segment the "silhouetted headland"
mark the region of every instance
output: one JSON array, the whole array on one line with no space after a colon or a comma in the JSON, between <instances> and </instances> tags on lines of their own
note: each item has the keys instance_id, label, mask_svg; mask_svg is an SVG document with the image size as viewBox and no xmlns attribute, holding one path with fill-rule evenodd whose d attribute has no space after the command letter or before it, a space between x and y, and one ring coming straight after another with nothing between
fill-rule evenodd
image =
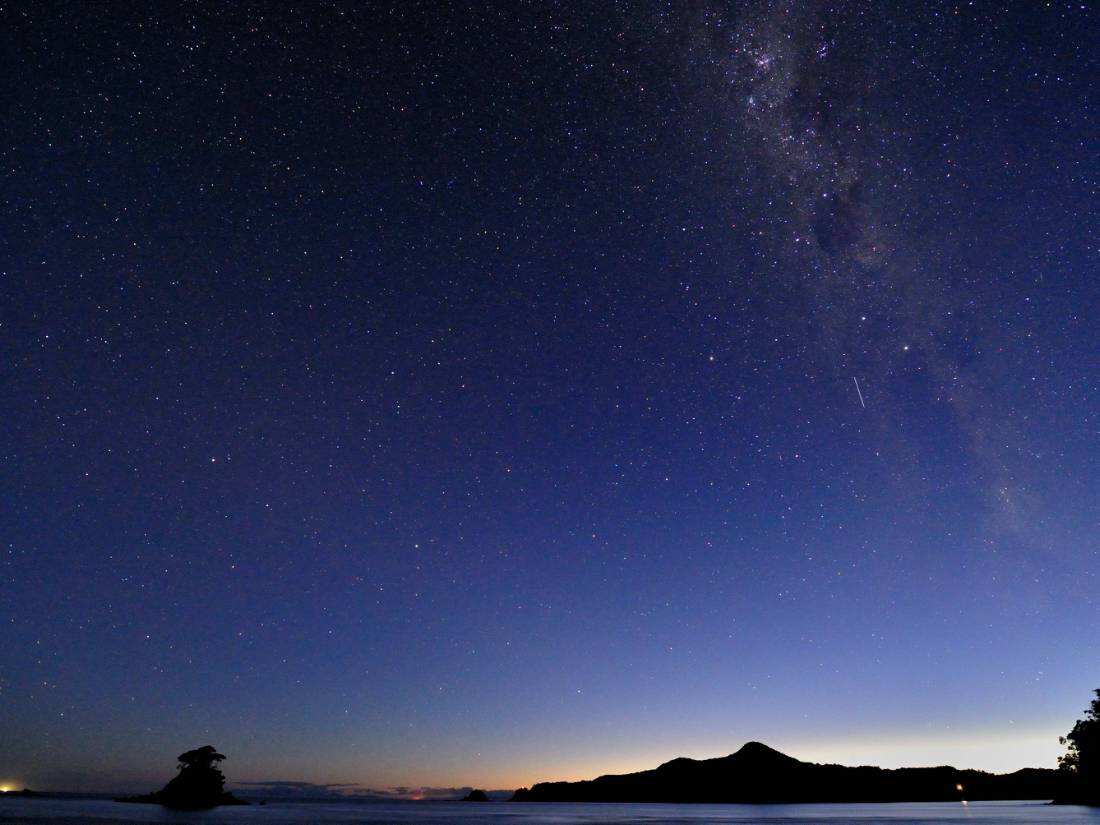
<instances>
[{"instance_id":1,"label":"silhouetted headland","mask_svg":"<svg viewBox=\"0 0 1100 825\"><path fill-rule=\"evenodd\" d=\"M41 794L32 790L24 787L22 790L14 791L16 790L4 791L1 795L5 797L34 798L40 797Z\"/></svg>"},{"instance_id":2,"label":"silhouetted headland","mask_svg":"<svg viewBox=\"0 0 1100 825\"><path fill-rule=\"evenodd\" d=\"M592 780L573 782L545 782L517 790L511 800L527 802L618 802L723 803L899 802L1016 799L1056 799L1068 792L1072 777L1062 770L1026 769L1003 775L948 767L888 769L802 762L757 742L749 742L732 755L706 760L678 758L650 770L621 775L605 775Z\"/></svg>"},{"instance_id":3,"label":"silhouetted headland","mask_svg":"<svg viewBox=\"0 0 1100 825\"><path fill-rule=\"evenodd\" d=\"M159 791L143 795L116 799L120 802L159 804L173 809L202 809L225 805L245 805L250 804L238 799L224 789L224 776L216 765L227 758L208 745L181 754L178 758L178 774Z\"/></svg>"},{"instance_id":4,"label":"silhouetted headland","mask_svg":"<svg viewBox=\"0 0 1100 825\"><path fill-rule=\"evenodd\" d=\"M471 802L488 802L489 799L486 793L482 790L478 789L474 789L462 799L462 801Z\"/></svg>"}]
</instances>

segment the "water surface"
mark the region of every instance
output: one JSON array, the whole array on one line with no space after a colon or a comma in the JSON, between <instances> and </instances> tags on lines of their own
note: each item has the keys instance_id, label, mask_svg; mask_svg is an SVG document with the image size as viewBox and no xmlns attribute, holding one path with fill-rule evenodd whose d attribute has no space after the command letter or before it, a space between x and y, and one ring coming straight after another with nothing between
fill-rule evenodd
<instances>
[{"instance_id":1,"label":"water surface","mask_svg":"<svg viewBox=\"0 0 1100 825\"><path fill-rule=\"evenodd\" d=\"M101 799L0 799L0 823L35 823L39 825L170 823L205 825L305 825L309 823L361 823L365 825L641 825L747 825L751 823L820 823L827 825L944 825L971 823L986 825L1033 823L1040 825L1100 825L1100 810L1074 806L1054 806L1032 801L1013 802L780 805L690 805L634 804L377 802L269 802L263 806L222 808L203 812L173 812L158 806L123 804Z\"/></svg>"}]
</instances>

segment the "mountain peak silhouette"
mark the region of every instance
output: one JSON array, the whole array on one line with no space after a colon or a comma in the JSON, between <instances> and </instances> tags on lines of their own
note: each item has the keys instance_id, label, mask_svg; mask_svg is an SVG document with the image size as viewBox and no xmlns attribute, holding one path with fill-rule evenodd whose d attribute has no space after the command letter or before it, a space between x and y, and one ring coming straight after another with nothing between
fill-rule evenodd
<instances>
[{"instance_id":1,"label":"mountain peak silhouette","mask_svg":"<svg viewBox=\"0 0 1100 825\"><path fill-rule=\"evenodd\" d=\"M684 757L674 759L661 765L655 770L665 774L702 769L721 768L731 768L755 770L770 769L782 766L787 767L800 764L799 761L760 742L751 741L746 743L737 751L726 756L700 760Z\"/></svg>"},{"instance_id":2,"label":"mountain peak silhouette","mask_svg":"<svg viewBox=\"0 0 1100 825\"><path fill-rule=\"evenodd\" d=\"M799 761L760 742L754 741L748 741L738 750L727 758L735 758L743 760L764 761L798 762Z\"/></svg>"},{"instance_id":3,"label":"mountain peak silhouette","mask_svg":"<svg viewBox=\"0 0 1100 825\"><path fill-rule=\"evenodd\" d=\"M603 775L595 779L576 782L545 782L515 791L514 801L727 803L941 801L992 799L1048 799L1056 797L1068 780L1065 771L1032 769L1001 775L949 767L888 769L803 762L761 743L752 740L730 755L708 759L676 758L650 770L620 775Z\"/></svg>"}]
</instances>

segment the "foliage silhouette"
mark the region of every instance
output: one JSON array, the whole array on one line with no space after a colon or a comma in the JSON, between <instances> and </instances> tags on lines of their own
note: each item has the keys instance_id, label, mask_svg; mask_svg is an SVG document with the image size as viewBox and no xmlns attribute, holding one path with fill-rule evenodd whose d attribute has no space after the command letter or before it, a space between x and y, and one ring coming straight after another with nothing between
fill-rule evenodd
<instances>
[{"instance_id":1,"label":"foliage silhouette","mask_svg":"<svg viewBox=\"0 0 1100 825\"><path fill-rule=\"evenodd\" d=\"M124 798L117 801L159 804L176 809L201 809L224 805L243 805L247 803L237 799L224 790L225 777L217 765L227 758L209 744L183 753L178 758L178 774L160 791L140 796Z\"/></svg>"},{"instance_id":2,"label":"foliage silhouette","mask_svg":"<svg viewBox=\"0 0 1100 825\"><path fill-rule=\"evenodd\" d=\"M1060 743L1067 746L1067 753L1059 759L1059 766L1073 777L1070 789L1066 796L1055 801L1076 804L1100 805L1100 689L1097 689L1083 719L1078 719L1070 732L1059 739Z\"/></svg>"},{"instance_id":3,"label":"foliage silhouette","mask_svg":"<svg viewBox=\"0 0 1100 825\"><path fill-rule=\"evenodd\" d=\"M200 748L185 752L178 757L178 768L181 772L185 770L214 771L221 775L216 765L227 758L223 755L217 752L213 746L207 745Z\"/></svg>"}]
</instances>

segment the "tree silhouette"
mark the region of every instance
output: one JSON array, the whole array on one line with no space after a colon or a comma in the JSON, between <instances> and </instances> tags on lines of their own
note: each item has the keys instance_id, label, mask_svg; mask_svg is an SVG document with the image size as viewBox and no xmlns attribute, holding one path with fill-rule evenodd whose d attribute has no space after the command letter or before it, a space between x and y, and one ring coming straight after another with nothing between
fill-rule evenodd
<instances>
[{"instance_id":1,"label":"tree silhouette","mask_svg":"<svg viewBox=\"0 0 1100 825\"><path fill-rule=\"evenodd\" d=\"M212 770L217 771L216 764L226 759L224 755L217 752L213 746L208 745L182 753L178 758L178 767L181 772L185 770L196 770L203 771Z\"/></svg>"},{"instance_id":2,"label":"tree silhouette","mask_svg":"<svg viewBox=\"0 0 1100 825\"><path fill-rule=\"evenodd\" d=\"M1060 738L1060 743L1067 746L1067 753L1059 758L1059 766L1075 775L1075 780L1081 800L1093 803L1100 802L1100 689L1097 689L1084 718L1077 720L1072 730L1065 736Z\"/></svg>"}]
</instances>

